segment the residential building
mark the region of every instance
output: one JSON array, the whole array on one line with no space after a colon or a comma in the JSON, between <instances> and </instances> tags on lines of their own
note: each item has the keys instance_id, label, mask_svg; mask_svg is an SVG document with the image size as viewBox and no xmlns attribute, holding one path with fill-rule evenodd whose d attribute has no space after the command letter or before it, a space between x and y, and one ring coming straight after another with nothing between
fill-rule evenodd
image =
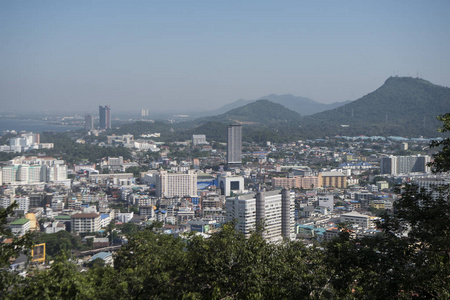
<instances>
[{"instance_id":1,"label":"residential building","mask_svg":"<svg viewBox=\"0 0 450 300\"><path fill-rule=\"evenodd\" d=\"M236 220L236 229L248 237L256 230L260 224L263 228L263 237L269 241L277 241L283 238L292 238L294 235L294 192L285 189L266 192L261 192L242 195L232 198L227 198L226 202L227 218L228 221Z\"/></svg>"},{"instance_id":2,"label":"residential building","mask_svg":"<svg viewBox=\"0 0 450 300\"><path fill-rule=\"evenodd\" d=\"M427 165L430 161L430 156L426 155L415 155L413 156L386 156L381 158L380 166L381 170L381 174L388 174L393 175L413 173L429 173L431 168Z\"/></svg>"},{"instance_id":3,"label":"residential building","mask_svg":"<svg viewBox=\"0 0 450 300\"><path fill-rule=\"evenodd\" d=\"M79 213L71 216L71 226L72 232L76 233L97 232L101 229L100 224L100 215L95 213Z\"/></svg>"}]
</instances>

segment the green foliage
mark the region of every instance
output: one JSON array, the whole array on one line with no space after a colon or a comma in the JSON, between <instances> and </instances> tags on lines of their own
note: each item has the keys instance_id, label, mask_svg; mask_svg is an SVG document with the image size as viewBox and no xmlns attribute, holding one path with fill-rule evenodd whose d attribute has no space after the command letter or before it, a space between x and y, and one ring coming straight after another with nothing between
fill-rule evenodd
<instances>
[{"instance_id":1,"label":"green foliage","mask_svg":"<svg viewBox=\"0 0 450 300\"><path fill-rule=\"evenodd\" d=\"M437 147L441 150L436 154L433 155L434 162L430 164L433 169L433 172L445 172L450 171L450 138L448 137L440 141L433 141L430 146L433 147ZM437 117L437 119L443 123L442 127L438 130L441 132L450 132L450 112L445 114Z\"/></svg>"},{"instance_id":2,"label":"green foliage","mask_svg":"<svg viewBox=\"0 0 450 300\"><path fill-rule=\"evenodd\" d=\"M32 299L94 299L95 289L86 276L79 272L76 267L72 262L68 261L66 255L60 255L52 265L51 269L42 271L36 271L32 277L27 277L21 285L16 288L10 298L13 299Z\"/></svg>"},{"instance_id":3,"label":"green foliage","mask_svg":"<svg viewBox=\"0 0 450 300\"><path fill-rule=\"evenodd\" d=\"M47 259L49 260L58 256L62 252L69 251L73 249L80 249L81 245L80 246L81 241L80 237L73 236L72 234L64 230L56 233L49 234L43 233L39 233L34 239L36 244L42 243L46 243L46 251Z\"/></svg>"},{"instance_id":4,"label":"green foliage","mask_svg":"<svg viewBox=\"0 0 450 300\"><path fill-rule=\"evenodd\" d=\"M33 243L29 233L21 237L13 236L7 225L7 217L14 214L14 209L18 206L15 202L6 208L0 208L0 237L5 238L12 238L12 243L0 243L0 298L5 298L9 291L20 279L16 273L9 270L10 260L18 257L21 252L28 256L33 245Z\"/></svg>"},{"instance_id":5,"label":"green foliage","mask_svg":"<svg viewBox=\"0 0 450 300\"><path fill-rule=\"evenodd\" d=\"M89 143L85 144L76 143L74 139L74 133L43 133L41 136L41 141L54 143L54 149L47 149L46 152L49 155L59 156L69 164L79 163L84 161L97 162L103 157L107 157L109 156L114 157L123 156L124 159L131 159L131 152L128 148L120 147L117 148L113 147L102 147L90 144Z\"/></svg>"}]
</instances>

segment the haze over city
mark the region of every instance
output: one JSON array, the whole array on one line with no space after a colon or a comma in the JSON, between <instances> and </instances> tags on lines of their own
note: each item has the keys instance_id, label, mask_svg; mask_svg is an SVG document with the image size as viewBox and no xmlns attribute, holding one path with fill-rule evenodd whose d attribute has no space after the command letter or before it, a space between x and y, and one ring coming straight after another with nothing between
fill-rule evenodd
<instances>
[{"instance_id":1,"label":"haze over city","mask_svg":"<svg viewBox=\"0 0 450 300\"><path fill-rule=\"evenodd\" d=\"M439 85L450 86L450 39L450 3L446 1L399 1L351 2L323 1L314 3L259 1L242 2L178 1L165 2L143 1L74 2L48 1L2 1L0 5L0 70L0 93L1 111L96 111L99 104L110 104L116 112L120 110L138 110L142 107L149 107L151 112L172 110L185 111L214 109L238 99L255 99L270 94L290 94L306 97L325 103L357 99L381 86L389 76L418 76Z\"/></svg>"}]
</instances>

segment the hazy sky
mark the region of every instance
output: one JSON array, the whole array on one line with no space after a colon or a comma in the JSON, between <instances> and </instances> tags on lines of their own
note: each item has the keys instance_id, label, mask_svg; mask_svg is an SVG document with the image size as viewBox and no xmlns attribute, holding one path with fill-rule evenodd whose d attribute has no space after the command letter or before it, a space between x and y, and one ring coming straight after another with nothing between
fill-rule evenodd
<instances>
[{"instance_id":1,"label":"hazy sky","mask_svg":"<svg viewBox=\"0 0 450 300\"><path fill-rule=\"evenodd\" d=\"M0 112L20 109L34 111L55 110L96 112L99 105L110 104L113 111L149 108L150 112L171 109L214 109L241 98L254 99L270 94L290 94L307 97L323 103L356 99L378 88L390 76L419 76L439 85L450 86L450 1L335 1L210 1L110 1L46 1L32 0L28 1L0 0Z\"/></svg>"}]
</instances>

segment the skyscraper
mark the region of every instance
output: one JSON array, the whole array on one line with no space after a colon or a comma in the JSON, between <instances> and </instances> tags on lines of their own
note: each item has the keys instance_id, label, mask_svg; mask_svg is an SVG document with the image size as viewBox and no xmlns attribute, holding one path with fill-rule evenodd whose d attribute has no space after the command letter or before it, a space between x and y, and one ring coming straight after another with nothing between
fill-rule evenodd
<instances>
[{"instance_id":1,"label":"skyscraper","mask_svg":"<svg viewBox=\"0 0 450 300\"><path fill-rule=\"evenodd\" d=\"M228 166L237 165L242 163L242 126L240 125L229 125L228 128L227 151L227 162Z\"/></svg>"},{"instance_id":2,"label":"skyscraper","mask_svg":"<svg viewBox=\"0 0 450 300\"><path fill-rule=\"evenodd\" d=\"M93 118L90 114L86 114L85 117L85 128L86 130L90 130L94 129Z\"/></svg>"},{"instance_id":3,"label":"skyscraper","mask_svg":"<svg viewBox=\"0 0 450 300\"><path fill-rule=\"evenodd\" d=\"M110 106L106 105L107 106L99 106L99 125L100 129L111 129L111 115L110 110L111 112Z\"/></svg>"}]
</instances>

